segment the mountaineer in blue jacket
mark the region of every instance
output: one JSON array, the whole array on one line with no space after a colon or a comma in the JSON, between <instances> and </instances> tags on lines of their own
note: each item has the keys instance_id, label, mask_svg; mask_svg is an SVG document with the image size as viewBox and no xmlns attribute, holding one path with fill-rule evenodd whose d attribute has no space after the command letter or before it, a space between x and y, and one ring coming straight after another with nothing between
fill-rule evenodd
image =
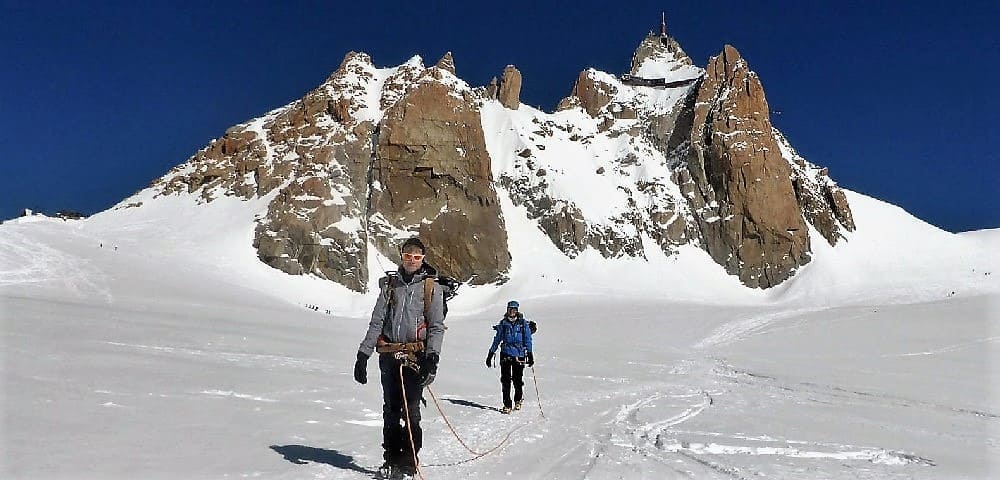
<instances>
[{"instance_id":1,"label":"mountaineer in blue jacket","mask_svg":"<svg viewBox=\"0 0 1000 480\"><path fill-rule=\"evenodd\" d=\"M525 365L531 368L534 364L532 345L532 330L528 322L518 310L519 306L518 302L513 300L507 303L507 312L499 323L493 327L496 332L486 360L487 367L492 367L493 359L496 350L500 346L500 361L502 390L504 406L501 412L508 415L512 409L512 403L510 393L511 382L514 386L513 410L518 410L522 407L523 391L523 373Z\"/></svg>"}]
</instances>

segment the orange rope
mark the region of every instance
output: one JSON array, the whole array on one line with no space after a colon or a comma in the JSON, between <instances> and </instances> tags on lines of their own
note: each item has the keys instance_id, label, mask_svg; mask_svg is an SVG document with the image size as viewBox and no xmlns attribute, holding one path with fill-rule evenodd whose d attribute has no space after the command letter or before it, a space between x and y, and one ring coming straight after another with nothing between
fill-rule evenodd
<instances>
[{"instance_id":1,"label":"orange rope","mask_svg":"<svg viewBox=\"0 0 1000 480\"><path fill-rule=\"evenodd\" d=\"M473 461L491 453L497 450L507 443L514 432L528 425L528 423L524 423L508 432L498 445L484 452L477 452L470 448L461 438L457 433L452 425L444 413L433 391L428 386L427 389L431 394L433 402L453 435L464 448L475 456L471 458L452 463L432 464L425 466L433 467L453 466Z\"/></svg>"},{"instance_id":2,"label":"orange rope","mask_svg":"<svg viewBox=\"0 0 1000 480\"><path fill-rule=\"evenodd\" d=\"M407 429L411 446L411 451L415 468L419 477L424 480L420 467L417 460L415 444L414 443L407 398L403 370L403 362L400 362L399 370L400 374L401 386L404 408L406 415L406 419Z\"/></svg>"},{"instance_id":3,"label":"orange rope","mask_svg":"<svg viewBox=\"0 0 1000 480\"><path fill-rule=\"evenodd\" d=\"M509 440L512 434L518 430L528 425L528 423L522 424L509 431L497 445L483 452L478 452L469 447L458 434L448 418L445 414L433 390L428 385L427 389L431 396L436 408L441 415L452 434L465 449L474 456L470 458L456 462L436 464L427 464L426 467L435 467L454 466L473 461L483 457L497 450L506 444ZM408 431L414 463L418 474L422 480L424 479L420 465L418 465L412 431L409 420L410 418L406 396L405 383L403 375L403 365L401 362L400 367L400 377L402 389L404 407L406 414ZM538 394L537 379L532 365L532 372L539 408L542 418L545 418Z\"/></svg>"},{"instance_id":4,"label":"orange rope","mask_svg":"<svg viewBox=\"0 0 1000 480\"><path fill-rule=\"evenodd\" d=\"M534 386L536 391L536 398L542 418L546 418L542 409L538 388L538 384L533 365L529 368L531 368Z\"/></svg>"}]
</instances>

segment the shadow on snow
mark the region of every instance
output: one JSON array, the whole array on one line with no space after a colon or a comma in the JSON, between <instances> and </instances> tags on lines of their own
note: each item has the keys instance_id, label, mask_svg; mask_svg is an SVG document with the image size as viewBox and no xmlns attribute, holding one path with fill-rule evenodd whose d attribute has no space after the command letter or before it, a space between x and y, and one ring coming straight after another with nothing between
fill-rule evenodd
<instances>
[{"instance_id":1,"label":"shadow on snow","mask_svg":"<svg viewBox=\"0 0 1000 480\"><path fill-rule=\"evenodd\" d=\"M355 471L371 475L377 472L356 464L352 456L345 455L335 450L330 450L300 445L287 445L279 446L273 445L269 447L287 460L296 464L305 464L310 462L327 464L340 469Z\"/></svg>"},{"instance_id":2,"label":"shadow on snow","mask_svg":"<svg viewBox=\"0 0 1000 480\"><path fill-rule=\"evenodd\" d=\"M457 405L476 408L493 411L499 411L499 409L495 407L485 405L471 401L461 399L445 398L444 400Z\"/></svg>"}]
</instances>

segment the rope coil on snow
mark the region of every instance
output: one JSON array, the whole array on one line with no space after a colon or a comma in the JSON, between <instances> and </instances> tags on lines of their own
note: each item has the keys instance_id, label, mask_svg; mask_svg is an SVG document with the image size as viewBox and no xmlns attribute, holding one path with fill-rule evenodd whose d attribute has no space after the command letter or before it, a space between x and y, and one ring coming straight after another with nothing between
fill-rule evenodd
<instances>
[{"instance_id":1,"label":"rope coil on snow","mask_svg":"<svg viewBox=\"0 0 1000 480\"><path fill-rule=\"evenodd\" d=\"M474 455L474 457L459 461L448 463L432 464L424 465L428 467L435 467L454 466L473 461L494 452L506 444L509 440L512 434L518 430L528 425L528 423L521 424L510 431L506 434L499 444L483 452L477 452L469 447L459 436L443 411L433 391L428 386L427 389L430 393L433 401L437 409L441 415L452 434L467 451Z\"/></svg>"}]
</instances>

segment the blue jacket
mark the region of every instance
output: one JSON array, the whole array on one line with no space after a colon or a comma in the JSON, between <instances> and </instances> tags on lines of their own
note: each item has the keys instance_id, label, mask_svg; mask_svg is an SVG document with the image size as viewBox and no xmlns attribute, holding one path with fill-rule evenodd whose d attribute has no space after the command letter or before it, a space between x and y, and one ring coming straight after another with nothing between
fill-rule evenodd
<instances>
[{"instance_id":1,"label":"blue jacket","mask_svg":"<svg viewBox=\"0 0 1000 480\"><path fill-rule=\"evenodd\" d=\"M501 346L501 353L515 357L524 357L528 352L532 352L532 340L531 331L526 321L520 312L513 321L505 315L499 323L493 327L496 331L490 350L490 354L494 354L499 346Z\"/></svg>"}]
</instances>

